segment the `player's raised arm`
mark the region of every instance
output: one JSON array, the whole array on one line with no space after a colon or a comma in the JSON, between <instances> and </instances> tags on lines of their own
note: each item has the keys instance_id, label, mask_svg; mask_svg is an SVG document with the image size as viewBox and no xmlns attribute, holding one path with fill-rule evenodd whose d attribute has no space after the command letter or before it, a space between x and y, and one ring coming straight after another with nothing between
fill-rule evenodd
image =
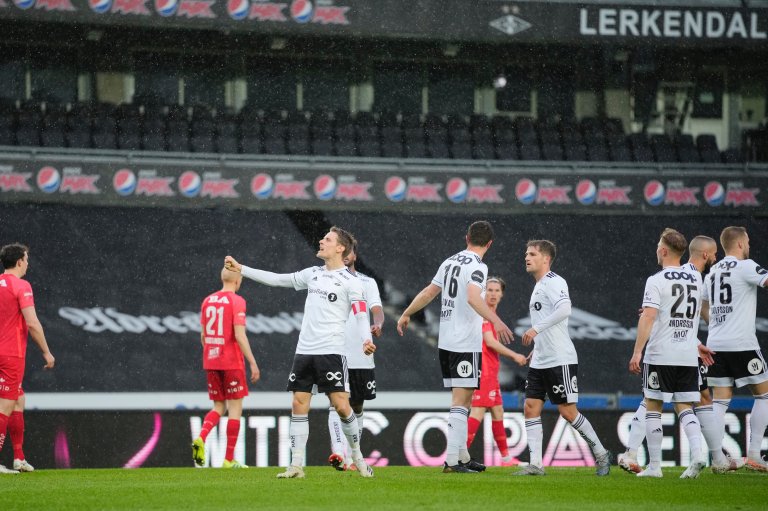
<instances>
[{"instance_id":1,"label":"player's raised arm","mask_svg":"<svg viewBox=\"0 0 768 511\"><path fill-rule=\"evenodd\" d=\"M47 343L42 326L37 316L34 306L27 307L20 309L28 327L30 336L40 349L45 362L44 369L52 369L55 364L55 359L50 350Z\"/></svg>"},{"instance_id":2,"label":"player's raised arm","mask_svg":"<svg viewBox=\"0 0 768 511\"><path fill-rule=\"evenodd\" d=\"M482 290L479 286L472 283L467 283L467 301L472 308L482 317L493 324L499 338L503 342L510 342L514 339L514 335L507 325L489 308L485 300L482 296Z\"/></svg>"},{"instance_id":3,"label":"player's raised arm","mask_svg":"<svg viewBox=\"0 0 768 511\"><path fill-rule=\"evenodd\" d=\"M293 278L294 274L280 274L252 268L238 263L233 257L228 255L225 259L224 265L226 269L236 272L240 272L243 276L262 284L274 287L295 287L295 283Z\"/></svg>"},{"instance_id":4,"label":"player's raised arm","mask_svg":"<svg viewBox=\"0 0 768 511\"><path fill-rule=\"evenodd\" d=\"M402 314L397 323L397 331L402 337L410 321L411 316L425 307L436 297L440 294L442 288L432 283L430 284L420 291L418 295L413 299L411 303Z\"/></svg>"}]
</instances>

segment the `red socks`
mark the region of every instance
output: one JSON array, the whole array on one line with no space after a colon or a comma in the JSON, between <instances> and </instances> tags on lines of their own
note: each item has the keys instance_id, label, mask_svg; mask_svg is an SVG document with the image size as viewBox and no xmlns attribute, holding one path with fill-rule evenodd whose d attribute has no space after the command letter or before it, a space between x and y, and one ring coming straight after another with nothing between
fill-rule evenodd
<instances>
[{"instance_id":1,"label":"red socks","mask_svg":"<svg viewBox=\"0 0 768 511\"><path fill-rule=\"evenodd\" d=\"M495 441L502 456L505 457L509 455L508 447L507 442L507 437L503 421L492 421L492 431Z\"/></svg>"},{"instance_id":2,"label":"red socks","mask_svg":"<svg viewBox=\"0 0 768 511\"><path fill-rule=\"evenodd\" d=\"M468 433L467 444L467 448L469 449L475 437L481 423L481 422L474 418L470 416L467 422Z\"/></svg>"},{"instance_id":3,"label":"red socks","mask_svg":"<svg viewBox=\"0 0 768 511\"><path fill-rule=\"evenodd\" d=\"M220 419L219 413L212 409L205 417L202 426L199 437L205 442L212 428L216 426Z\"/></svg>"},{"instance_id":4,"label":"red socks","mask_svg":"<svg viewBox=\"0 0 768 511\"><path fill-rule=\"evenodd\" d=\"M229 419L227 422L227 445L226 449L225 460L232 461L234 457L234 451L238 437L240 428L240 420Z\"/></svg>"},{"instance_id":5,"label":"red socks","mask_svg":"<svg viewBox=\"0 0 768 511\"><path fill-rule=\"evenodd\" d=\"M9 416L0 413L0 450L2 449L6 435L7 426L9 421Z\"/></svg>"},{"instance_id":6,"label":"red socks","mask_svg":"<svg viewBox=\"0 0 768 511\"><path fill-rule=\"evenodd\" d=\"M23 451L24 433L25 425L23 412L18 411L14 411L8 419L7 428L13 447L14 459L24 460L25 456Z\"/></svg>"}]
</instances>

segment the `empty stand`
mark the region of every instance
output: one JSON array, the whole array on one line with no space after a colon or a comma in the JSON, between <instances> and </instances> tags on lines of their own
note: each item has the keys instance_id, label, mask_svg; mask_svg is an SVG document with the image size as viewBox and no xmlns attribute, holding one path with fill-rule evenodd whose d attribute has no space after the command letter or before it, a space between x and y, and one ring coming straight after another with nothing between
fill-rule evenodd
<instances>
[{"instance_id":1,"label":"empty stand","mask_svg":"<svg viewBox=\"0 0 768 511\"><path fill-rule=\"evenodd\" d=\"M707 163L721 163L721 158L716 139L714 135L710 134L699 134L696 139L696 143L702 162Z\"/></svg>"}]
</instances>

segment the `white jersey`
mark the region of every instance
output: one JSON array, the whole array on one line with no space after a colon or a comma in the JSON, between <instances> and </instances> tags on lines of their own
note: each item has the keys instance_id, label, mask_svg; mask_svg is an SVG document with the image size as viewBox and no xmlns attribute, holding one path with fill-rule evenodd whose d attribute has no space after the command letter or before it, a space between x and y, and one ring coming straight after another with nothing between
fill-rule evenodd
<instances>
[{"instance_id":1,"label":"white jersey","mask_svg":"<svg viewBox=\"0 0 768 511\"><path fill-rule=\"evenodd\" d=\"M578 364L577 354L568 330L568 320L567 318L536 334L534 341L534 349L530 367L537 369L543 369L565 365ZM557 306L563 303L570 303L569 291L566 280L553 272L549 272L535 284L529 304L532 325L535 325L545 318L551 315Z\"/></svg>"},{"instance_id":2,"label":"white jersey","mask_svg":"<svg viewBox=\"0 0 768 511\"><path fill-rule=\"evenodd\" d=\"M438 344L439 348L447 351L463 353L482 352L482 326L483 318L469 305L467 290L469 285L477 286L484 294L487 275L487 267L478 255L465 249L445 260L440 266L431 283L441 288L441 309Z\"/></svg>"},{"instance_id":3,"label":"white jersey","mask_svg":"<svg viewBox=\"0 0 768 511\"><path fill-rule=\"evenodd\" d=\"M710 302L710 319L707 346L715 351L733 352L737 351L758 350L759 346L755 331L757 288L764 286L768 276L768 271L750 259L740 260L732 256L727 256L713 266L707 277L705 288L705 299Z\"/></svg>"},{"instance_id":4,"label":"white jersey","mask_svg":"<svg viewBox=\"0 0 768 511\"><path fill-rule=\"evenodd\" d=\"M363 351L362 341L359 334L358 320L350 309L350 311L346 326L346 355L349 369L371 369L375 368L374 359L373 355L365 355ZM363 292L364 298L367 303L367 310L368 324L370 324L370 312L373 307L382 306L379 290L375 280L357 271L356 275L363 287Z\"/></svg>"},{"instance_id":5,"label":"white jersey","mask_svg":"<svg viewBox=\"0 0 768 511\"><path fill-rule=\"evenodd\" d=\"M691 265L687 264L679 267L667 267L647 279L642 306L657 309L657 315L652 327L649 340L645 350L644 363L671 366L698 366L698 342L697 337L701 306L703 280L700 273Z\"/></svg>"},{"instance_id":6,"label":"white jersey","mask_svg":"<svg viewBox=\"0 0 768 511\"><path fill-rule=\"evenodd\" d=\"M296 354L345 354L346 334L346 326L353 302L364 301L363 288L360 280L345 267L337 270L328 270L324 267L316 266L291 274L293 285L296 290L308 289L300 335L296 350Z\"/></svg>"}]
</instances>

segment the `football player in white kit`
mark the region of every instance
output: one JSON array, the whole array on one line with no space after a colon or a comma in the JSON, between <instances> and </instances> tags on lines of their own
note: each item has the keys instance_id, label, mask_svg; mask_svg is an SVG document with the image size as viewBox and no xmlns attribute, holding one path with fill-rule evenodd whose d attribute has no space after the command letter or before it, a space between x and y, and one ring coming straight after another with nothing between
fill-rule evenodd
<instances>
[{"instance_id":1,"label":"football player in white kit","mask_svg":"<svg viewBox=\"0 0 768 511\"><path fill-rule=\"evenodd\" d=\"M705 299L709 304L709 331L707 345L715 352L713 365L709 368L708 383L713 388L714 410L717 421L719 444L709 446L713 456L713 467L727 463L721 450L724 433L725 414L730 403L734 385L738 387L748 386L755 399L750 418L750 436L747 449L746 468L762 472L768 472L768 465L760 456L762 439L768 422L768 370L755 333L757 287L768 287L768 271L749 258L749 237L745 228L730 226L721 231L720 241L726 256L713 267L705 282Z\"/></svg>"},{"instance_id":2,"label":"football player in white kit","mask_svg":"<svg viewBox=\"0 0 768 511\"><path fill-rule=\"evenodd\" d=\"M485 470L485 466L471 459L466 445L468 428L467 424L473 391L479 387L482 344L482 323L484 318L493 324L502 343L512 341L512 332L502 320L488 307L483 296L487 275L487 267L481 260L493 242L493 229L487 221L477 221L470 225L466 237L467 248L442 262L431 282L416 296L398 320L397 329L402 336L409 323L412 315L425 307L437 296L441 295L441 311L438 344L444 387L452 389L452 400L449 414L446 459L442 472L474 473Z\"/></svg>"},{"instance_id":3,"label":"football player in white kit","mask_svg":"<svg viewBox=\"0 0 768 511\"><path fill-rule=\"evenodd\" d=\"M525 258L526 270L536 281L529 305L532 327L525 332L522 341L525 346L535 343L526 382L524 414L531 463L513 474L521 476L536 476L545 475L542 459L543 433L541 415L546 398L557 405L560 415L574 427L590 447L595 457L596 475L605 477L610 471L611 454L603 446L589 421L577 410L578 392L578 358L568 330L568 319L571 313L571 302L566 280L550 270L556 256L556 245L548 240L532 240L527 243Z\"/></svg>"},{"instance_id":4,"label":"football player in white kit","mask_svg":"<svg viewBox=\"0 0 768 511\"><path fill-rule=\"evenodd\" d=\"M361 348L360 339L357 328L357 317L350 311L346 332L346 352L350 389L350 405L357 418L359 430L359 441L362 437L364 410L364 401L376 399L376 389L375 366L373 355L366 355ZM358 244L355 239L352 250L348 256L344 258L344 263L352 274L356 275L363 285L364 297L374 322L370 327L373 337L380 337L385 317L382 306L379 289L374 279L356 270L355 265L358 253ZM341 427L341 421L335 408L330 406L328 422L332 451L328 461L336 470L343 471L353 467L351 461L347 459L347 443Z\"/></svg>"},{"instance_id":5,"label":"football player in white kit","mask_svg":"<svg viewBox=\"0 0 768 511\"><path fill-rule=\"evenodd\" d=\"M243 276L266 285L308 290L301 329L287 389L293 392L292 413L289 432L291 440L291 462L285 472L278 474L277 478L303 478L307 440L309 432L308 414L313 390L326 393L341 419L341 426L351 450L355 465L363 477L373 477L373 471L365 462L360 450L357 419L349 404L349 387L347 365L345 354L347 321L351 310L356 318L361 351L371 355L376 349L372 341L366 304L360 280L348 270L343 261L353 248L354 240L352 234L333 226L320 242L317 257L325 262L324 266L310 267L296 273L278 274L241 265L229 255L225 259L225 267L233 271L240 271Z\"/></svg>"},{"instance_id":6,"label":"football player in white kit","mask_svg":"<svg viewBox=\"0 0 768 511\"><path fill-rule=\"evenodd\" d=\"M681 424L689 441L692 459L690 466L682 474L681 478L696 478L707 463L702 448L700 424L692 408L693 404L699 401L699 371L697 334L701 308L701 289L703 284L701 274L689 265L681 266L680 261L688 243L682 234L672 229L664 229L656 249L657 261L662 270L647 279L642 303L643 311L638 322L636 341L629 365L630 372L643 375L643 390L647 407L646 418L646 436L649 454L649 464L646 469L638 473L637 477L662 477L661 464L663 436L661 414L664 402L672 402Z\"/></svg>"}]
</instances>

